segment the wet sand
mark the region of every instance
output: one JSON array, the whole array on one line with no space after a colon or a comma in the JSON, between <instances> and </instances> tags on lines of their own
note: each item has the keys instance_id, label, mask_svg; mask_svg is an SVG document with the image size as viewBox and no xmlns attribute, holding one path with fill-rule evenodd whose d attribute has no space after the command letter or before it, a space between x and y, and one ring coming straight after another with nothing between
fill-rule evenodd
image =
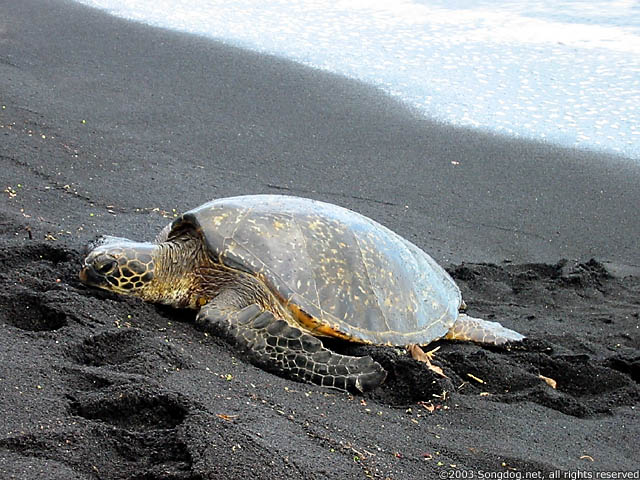
<instances>
[{"instance_id":1,"label":"wet sand","mask_svg":"<svg viewBox=\"0 0 640 480\"><path fill-rule=\"evenodd\" d=\"M504 472L638 469L640 426L639 238L640 166L622 158L507 139L429 122L372 88L339 77L201 39L134 24L61 0L0 1L0 157L3 170L0 197L0 415L0 477L21 479L244 478L429 478L444 471ZM500 322L529 336L521 347L506 349L442 342L435 358L448 376L440 379L399 350L338 344L332 347L353 354L372 354L390 373L380 389L356 397L274 376L251 365L230 346L193 326L193 315L83 288L76 278L86 242L101 233L149 240L176 214L213 198L250 193L283 193L316 198L352 208L383 223L431 253L457 279L472 314ZM556 390L538 376L556 379Z\"/></svg>"}]
</instances>

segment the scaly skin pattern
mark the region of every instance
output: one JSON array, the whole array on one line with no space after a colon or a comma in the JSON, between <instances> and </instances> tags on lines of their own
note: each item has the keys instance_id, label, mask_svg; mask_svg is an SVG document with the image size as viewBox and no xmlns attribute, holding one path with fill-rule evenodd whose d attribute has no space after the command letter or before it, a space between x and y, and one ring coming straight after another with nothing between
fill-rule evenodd
<instances>
[{"instance_id":1,"label":"scaly skin pattern","mask_svg":"<svg viewBox=\"0 0 640 480\"><path fill-rule=\"evenodd\" d=\"M319 339L280 319L276 319L272 312L264 311L256 304L250 305L232 314L222 310L214 304L204 306L197 317L197 321L207 330L231 341L244 349L253 362L269 371L290 376L300 381L304 381L340 390L354 392L362 392L376 387L383 382L386 376L385 370L370 357L356 357L341 355L326 349Z\"/></svg>"},{"instance_id":2,"label":"scaly skin pattern","mask_svg":"<svg viewBox=\"0 0 640 480\"><path fill-rule=\"evenodd\" d=\"M97 273L101 274L103 279L110 286L105 288L125 294L139 291L148 286L154 277L155 265L153 258L153 246L149 244L149 249L144 249L124 246L114 246L109 250L103 249L93 251L85 261L85 265L91 264ZM89 270L82 269L81 278L86 283L90 282L88 276Z\"/></svg>"}]
</instances>

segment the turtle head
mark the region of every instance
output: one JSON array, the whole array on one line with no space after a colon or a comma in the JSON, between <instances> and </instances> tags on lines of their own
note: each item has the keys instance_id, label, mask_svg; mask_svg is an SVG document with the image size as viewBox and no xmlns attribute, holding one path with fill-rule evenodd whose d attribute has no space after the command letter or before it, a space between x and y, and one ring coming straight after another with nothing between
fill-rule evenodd
<instances>
[{"instance_id":1,"label":"turtle head","mask_svg":"<svg viewBox=\"0 0 640 480\"><path fill-rule=\"evenodd\" d=\"M121 238L104 236L98 239L89 246L91 250L85 259L79 275L81 281L88 285L101 288L119 293L144 297L145 287L149 286L154 277L155 266L154 255L157 245L146 243L139 243Z\"/></svg>"}]
</instances>

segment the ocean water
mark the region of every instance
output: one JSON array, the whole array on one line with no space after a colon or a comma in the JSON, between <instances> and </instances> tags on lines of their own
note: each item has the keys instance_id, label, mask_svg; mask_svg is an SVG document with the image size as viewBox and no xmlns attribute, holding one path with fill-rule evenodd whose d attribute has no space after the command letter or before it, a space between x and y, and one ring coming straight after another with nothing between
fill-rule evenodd
<instances>
[{"instance_id":1,"label":"ocean water","mask_svg":"<svg viewBox=\"0 0 640 480\"><path fill-rule=\"evenodd\" d=\"M373 84L424 113L428 117L454 124L564 145L618 153L640 160L640 1L496 0L273 0L265 2L243 0L75 0L125 18L167 28L208 36L229 44L276 55Z\"/></svg>"}]
</instances>

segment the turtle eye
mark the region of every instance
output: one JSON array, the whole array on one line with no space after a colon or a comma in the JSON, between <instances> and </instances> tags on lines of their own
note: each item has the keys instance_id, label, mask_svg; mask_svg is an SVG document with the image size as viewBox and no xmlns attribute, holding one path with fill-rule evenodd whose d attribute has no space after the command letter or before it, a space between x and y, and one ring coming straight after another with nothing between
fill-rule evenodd
<instances>
[{"instance_id":1,"label":"turtle eye","mask_svg":"<svg viewBox=\"0 0 640 480\"><path fill-rule=\"evenodd\" d=\"M118 264L116 260L112 259L102 259L94 265L95 270L102 275L106 275L112 272L116 268Z\"/></svg>"}]
</instances>

